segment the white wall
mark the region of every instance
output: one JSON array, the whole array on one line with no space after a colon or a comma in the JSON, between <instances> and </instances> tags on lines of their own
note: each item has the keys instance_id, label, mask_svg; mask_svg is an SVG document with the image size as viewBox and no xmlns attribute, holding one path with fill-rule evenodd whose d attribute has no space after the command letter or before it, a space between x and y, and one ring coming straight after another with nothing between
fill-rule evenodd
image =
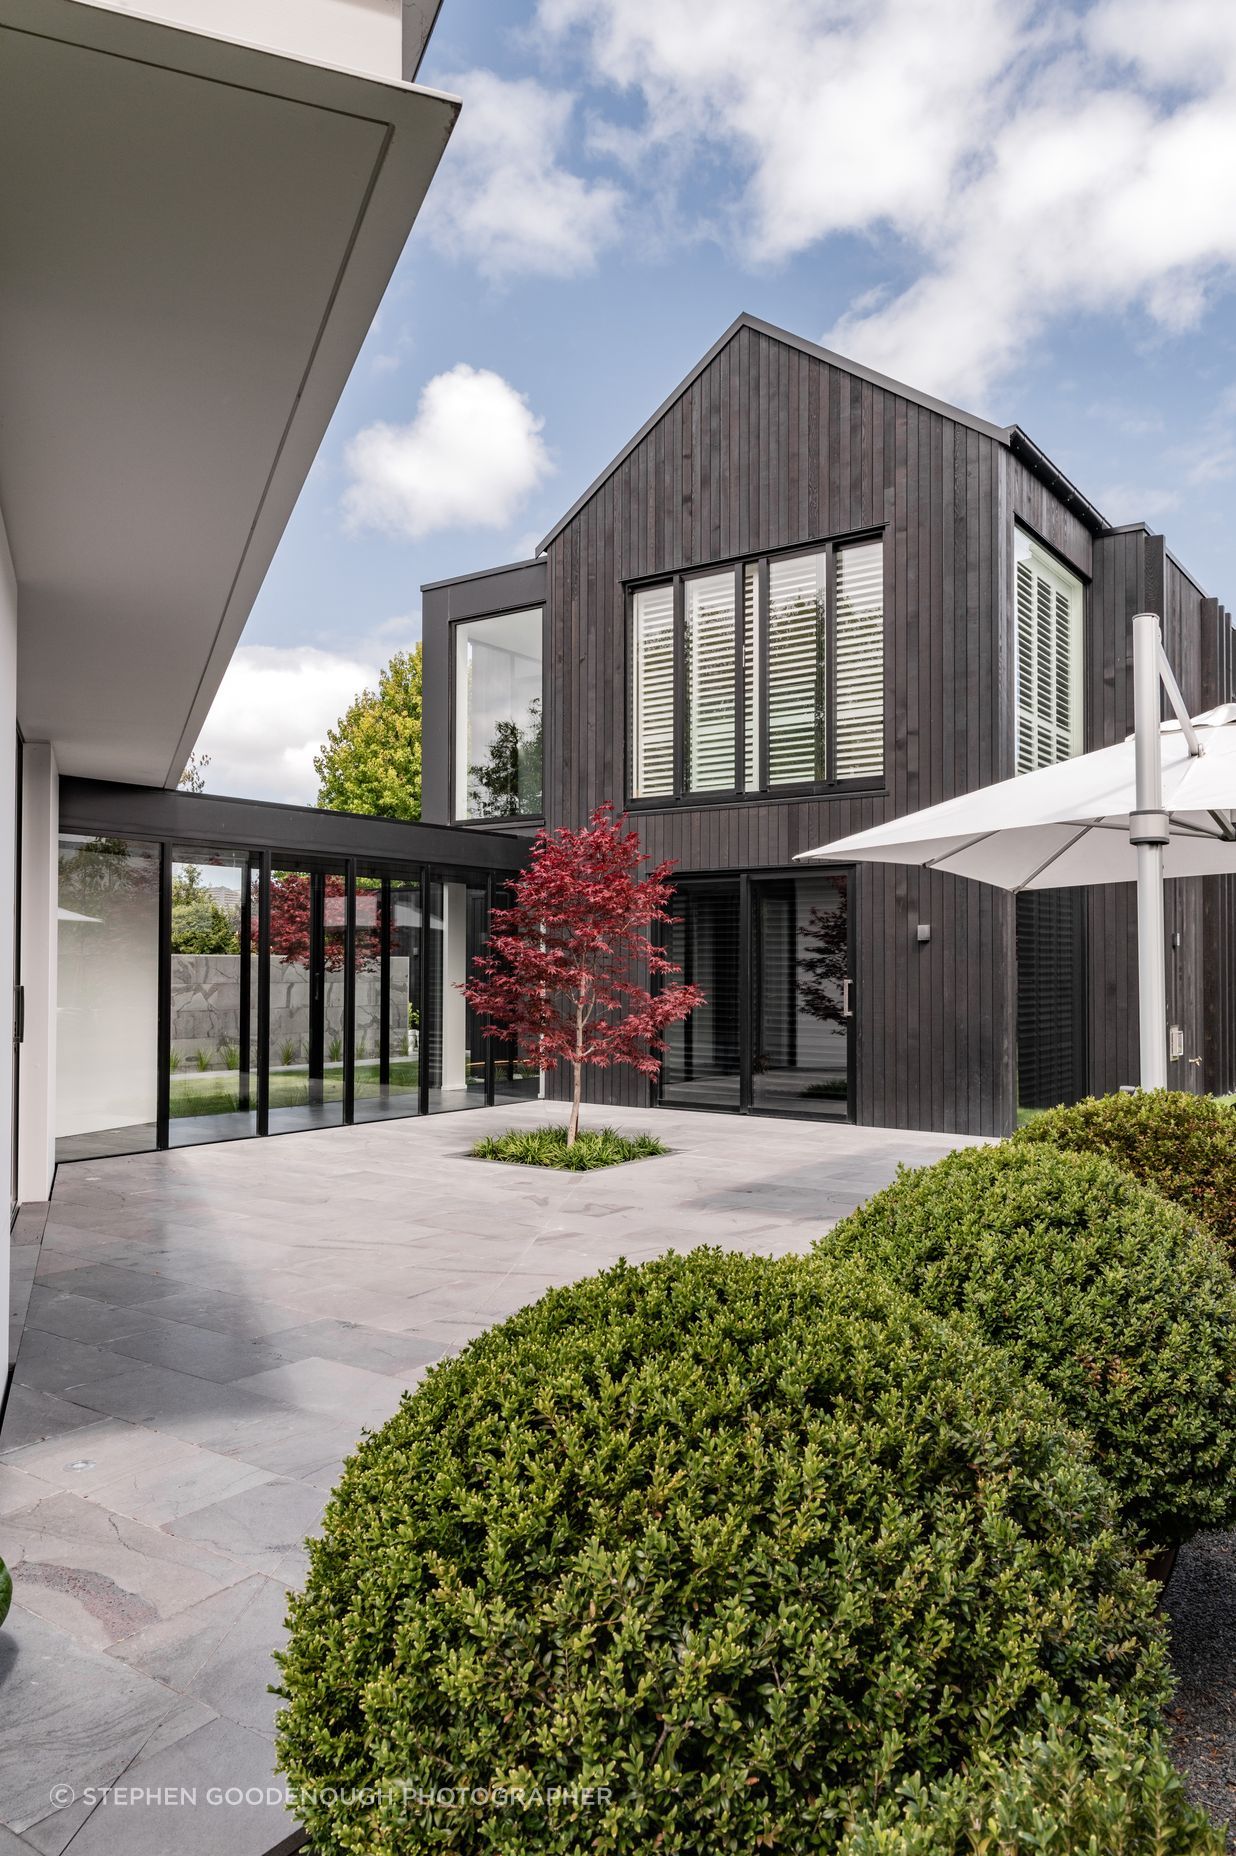
<instances>
[{"instance_id":1,"label":"white wall","mask_svg":"<svg viewBox=\"0 0 1236 1856\"><path fill-rule=\"evenodd\" d=\"M51 744L26 742L23 754L22 787L21 977L25 1007L20 1073L18 1196L21 1201L43 1201L50 1197L54 1168L56 1070L56 1023L58 772Z\"/></svg>"},{"instance_id":2,"label":"white wall","mask_svg":"<svg viewBox=\"0 0 1236 1856\"><path fill-rule=\"evenodd\" d=\"M90 0L91 4L155 19L209 36L231 40L392 82L400 82L402 69L402 0Z\"/></svg>"},{"instance_id":3,"label":"white wall","mask_svg":"<svg viewBox=\"0 0 1236 1856\"><path fill-rule=\"evenodd\" d=\"M0 1243L0 1304L7 1320L10 1303L10 1247L8 1235L8 1206L14 1197L12 1167L13 1064L12 1060L16 869L16 773L17 587L3 519L0 511L0 1174L5 1186L4 1238Z\"/></svg>"}]
</instances>

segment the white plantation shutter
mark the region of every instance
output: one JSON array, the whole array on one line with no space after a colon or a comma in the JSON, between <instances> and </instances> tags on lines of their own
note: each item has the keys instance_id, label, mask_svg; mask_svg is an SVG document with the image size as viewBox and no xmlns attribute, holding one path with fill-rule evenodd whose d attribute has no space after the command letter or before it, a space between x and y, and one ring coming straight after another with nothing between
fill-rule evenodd
<instances>
[{"instance_id":1,"label":"white plantation shutter","mask_svg":"<svg viewBox=\"0 0 1236 1856\"><path fill-rule=\"evenodd\" d=\"M758 574L754 564L748 564L744 570L744 784L745 791L757 791L759 787L758 725L759 711L759 678L760 656L758 641Z\"/></svg>"},{"instance_id":2,"label":"white plantation shutter","mask_svg":"<svg viewBox=\"0 0 1236 1856\"><path fill-rule=\"evenodd\" d=\"M1017 713L1017 772L1025 772L1066 759L1082 750L1082 631L1083 591L1081 581L1019 530L1016 537Z\"/></svg>"},{"instance_id":3,"label":"white plantation shutter","mask_svg":"<svg viewBox=\"0 0 1236 1856\"><path fill-rule=\"evenodd\" d=\"M836 654L835 779L845 780L880 776L883 767L884 697L883 640L883 547L879 542L838 549L836 589Z\"/></svg>"},{"instance_id":4,"label":"white plantation shutter","mask_svg":"<svg viewBox=\"0 0 1236 1856\"><path fill-rule=\"evenodd\" d=\"M690 579L685 583L685 655L687 686L687 782L690 791L725 791L735 787L735 577L732 572Z\"/></svg>"},{"instance_id":5,"label":"white plantation shutter","mask_svg":"<svg viewBox=\"0 0 1236 1856\"><path fill-rule=\"evenodd\" d=\"M769 569L768 669L768 760L770 785L805 783L826 779L826 620L826 557L823 553L773 560Z\"/></svg>"},{"instance_id":6,"label":"white plantation shutter","mask_svg":"<svg viewBox=\"0 0 1236 1856\"><path fill-rule=\"evenodd\" d=\"M638 798L674 793L674 682L673 585L667 584L637 591L634 598L632 681L632 796Z\"/></svg>"}]
</instances>

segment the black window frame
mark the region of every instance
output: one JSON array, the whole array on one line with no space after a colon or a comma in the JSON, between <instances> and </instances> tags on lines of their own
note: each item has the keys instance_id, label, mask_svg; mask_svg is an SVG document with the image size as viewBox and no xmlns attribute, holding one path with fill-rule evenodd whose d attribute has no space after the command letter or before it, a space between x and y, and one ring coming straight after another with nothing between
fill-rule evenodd
<instances>
[{"instance_id":1,"label":"black window frame","mask_svg":"<svg viewBox=\"0 0 1236 1856\"><path fill-rule=\"evenodd\" d=\"M750 552L715 562L703 562L629 579L624 584L625 715L624 730L626 808L633 812L715 804L764 803L801 797L879 795L887 792L889 626L887 527L881 525L782 548ZM770 563L823 554L826 561L825 660L827 723L825 740L826 778L814 781L771 783L769 776L769 645ZM845 548L878 541L883 551L882 675L884 688L882 766L880 774L840 780L836 776L836 713L837 553ZM693 579L733 573L735 593L735 785L696 791L689 788L687 763L686 584ZM643 590L669 586L673 594L673 791L639 796L632 792L636 762L633 734L635 654L634 633L636 595ZM757 703L754 737L757 782L750 788L746 783L745 574L755 569L758 650Z\"/></svg>"},{"instance_id":2,"label":"black window frame","mask_svg":"<svg viewBox=\"0 0 1236 1856\"><path fill-rule=\"evenodd\" d=\"M548 761L547 748L548 709L545 685L549 650L548 601L543 599L524 605L503 605L494 609L452 618L447 625L448 678L447 725L447 778L448 824L450 828L499 831L513 824L539 826L546 821L545 799ZM458 647L457 634L459 627L477 625L515 613L539 610L541 619L542 808L538 813L511 813L498 817L470 818L459 814L459 795L457 791L457 721L459 714L457 686Z\"/></svg>"}]
</instances>

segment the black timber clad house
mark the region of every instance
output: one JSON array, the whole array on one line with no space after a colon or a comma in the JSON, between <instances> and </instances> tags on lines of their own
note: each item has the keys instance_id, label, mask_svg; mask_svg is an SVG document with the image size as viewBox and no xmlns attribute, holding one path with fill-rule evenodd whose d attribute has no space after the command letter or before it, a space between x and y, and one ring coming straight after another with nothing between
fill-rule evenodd
<instances>
[{"instance_id":1,"label":"black timber clad house","mask_svg":"<svg viewBox=\"0 0 1236 1856\"><path fill-rule=\"evenodd\" d=\"M579 825L603 801L629 809L650 854L677 860L682 914L674 951L710 996L710 1009L670 1052L660 1099L701 1106L840 1114L868 1124L1003 1134L1019 1108L1118 1087L1138 1074L1133 886L1021 898L934 872L869 865L826 874L792 863L795 853L1072 752L1117 741L1132 729L1131 616L1146 607L1164 613L1166 644L1192 712L1236 696L1236 646L1229 617L1142 524L1113 529L1020 430L990 424L743 315L552 530L537 559L424 588L424 817L432 824L518 816L524 824ZM1169 1017L1182 1033L1173 1084L1218 1092L1236 1086L1236 1007L1229 978L1236 945L1236 878L1169 884ZM508 754L496 776L486 708L503 710L484 656L486 637L529 658L508 739L535 768L516 793ZM595 1100L644 1104L644 1079L617 1072L592 1078ZM815 759L801 723L815 714ZM794 625L809 610L816 642Z\"/></svg>"}]
</instances>

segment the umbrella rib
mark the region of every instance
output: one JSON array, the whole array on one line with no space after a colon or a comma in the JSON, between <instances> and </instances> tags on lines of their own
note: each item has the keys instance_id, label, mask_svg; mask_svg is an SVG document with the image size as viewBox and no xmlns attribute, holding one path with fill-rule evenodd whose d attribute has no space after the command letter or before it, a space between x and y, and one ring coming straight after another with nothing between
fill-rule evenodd
<instances>
[{"instance_id":1,"label":"umbrella rib","mask_svg":"<svg viewBox=\"0 0 1236 1856\"><path fill-rule=\"evenodd\" d=\"M1093 827L1088 823L1084 823L1067 842L1059 847L1027 876L1024 882L1014 886L1012 894L1020 894L1046 869L1066 854Z\"/></svg>"},{"instance_id":2,"label":"umbrella rib","mask_svg":"<svg viewBox=\"0 0 1236 1856\"><path fill-rule=\"evenodd\" d=\"M935 868L954 856L960 855L997 834L995 829L976 834L964 843L936 856L923 860L922 868Z\"/></svg>"}]
</instances>

